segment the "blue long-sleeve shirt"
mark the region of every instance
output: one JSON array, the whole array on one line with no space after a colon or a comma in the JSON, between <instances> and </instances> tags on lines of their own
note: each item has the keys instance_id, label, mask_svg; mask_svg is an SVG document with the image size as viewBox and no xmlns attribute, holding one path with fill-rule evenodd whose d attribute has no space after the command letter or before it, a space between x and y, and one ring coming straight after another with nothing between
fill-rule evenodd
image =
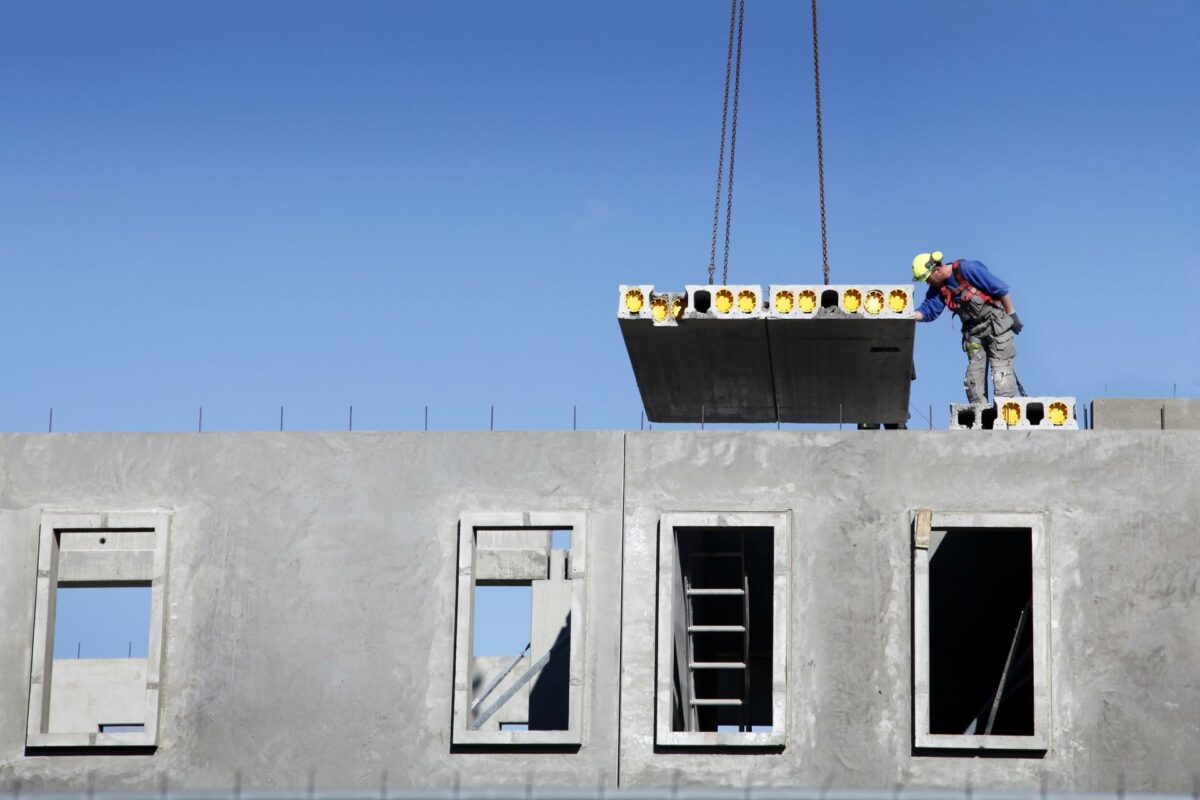
<instances>
[{"instance_id":1,"label":"blue long-sleeve shirt","mask_svg":"<svg viewBox=\"0 0 1200 800\"><path fill-rule=\"evenodd\" d=\"M1009 286L980 262L971 260L962 260L959 265L963 275L972 285L998 300L1009 293ZM937 319L946 307L939 288L930 286L923 303L916 310L922 314L924 323ZM957 289L960 285L952 272L946 283L949 288Z\"/></svg>"}]
</instances>

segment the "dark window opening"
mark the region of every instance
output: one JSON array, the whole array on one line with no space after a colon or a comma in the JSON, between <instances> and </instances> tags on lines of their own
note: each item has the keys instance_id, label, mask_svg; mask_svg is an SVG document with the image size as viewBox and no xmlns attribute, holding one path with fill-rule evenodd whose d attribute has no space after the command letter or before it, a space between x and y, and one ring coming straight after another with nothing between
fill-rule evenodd
<instances>
[{"instance_id":1,"label":"dark window opening","mask_svg":"<svg viewBox=\"0 0 1200 800\"><path fill-rule=\"evenodd\" d=\"M693 307L697 313L707 313L711 307L711 293L706 290L695 291L691 299Z\"/></svg>"},{"instance_id":2,"label":"dark window opening","mask_svg":"<svg viewBox=\"0 0 1200 800\"><path fill-rule=\"evenodd\" d=\"M1034 716L1031 530L1026 528L998 529L956 528L932 533L929 555L929 705L930 733L963 735L1034 735Z\"/></svg>"},{"instance_id":3,"label":"dark window opening","mask_svg":"<svg viewBox=\"0 0 1200 800\"><path fill-rule=\"evenodd\" d=\"M773 615L773 529L768 527L675 528L677 563L673 628L673 731L750 732L772 729Z\"/></svg>"},{"instance_id":4,"label":"dark window opening","mask_svg":"<svg viewBox=\"0 0 1200 800\"><path fill-rule=\"evenodd\" d=\"M1029 402L1026 406L1026 414L1028 423L1033 426L1037 426L1041 424L1045 417L1044 403L1038 402Z\"/></svg>"},{"instance_id":5,"label":"dark window opening","mask_svg":"<svg viewBox=\"0 0 1200 800\"><path fill-rule=\"evenodd\" d=\"M836 308L839 303L839 295L837 290L827 289L822 292L821 299L821 308Z\"/></svg>"},{"instance_id":6,"label":"dark window opening","mask_svg":"<svg viewBox=\"0 0 1200 800\"><path fill-rule=\"evenodd\" d=\"M981 414L981 429L990 430L994 429L995 424L998 412L994 405L982 409Z\"/></svg>"},{"instance_id":7,"label":"dark window opening","mask_svg":"<svg viewBox=\"0 0 1200 800\"><path fill-rule=\"evenodd\" d=\"M975 420L975 409L968 407L966 408L960 408L957 412L957 424L962 427L969 428L973 427Z\"/></svg>"}]
</instances>

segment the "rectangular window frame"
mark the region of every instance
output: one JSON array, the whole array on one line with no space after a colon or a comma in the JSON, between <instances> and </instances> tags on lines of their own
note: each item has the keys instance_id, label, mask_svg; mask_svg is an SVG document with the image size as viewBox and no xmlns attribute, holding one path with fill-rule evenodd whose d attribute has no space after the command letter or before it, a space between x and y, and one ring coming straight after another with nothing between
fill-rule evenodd
<instances>
[{"instance_id":1,"label":"rectangular window frame","mask_svg":"<svg viewBox=\"0 0 1200 800\"><path fill-rule=\"evenodd\" d=\"M922 510L913 513L913 675L914 681L913 712L915 748L920 749L951 749L967 751L993 750L1048 751L1050 743L1051 707L1049 613L1050 607L1048 546L1044 513L991 513L945 512ZM933 530L951 530L959 528L986 529L1030 529L1033 603L1032 612L1034 707L1034 733L1030 736L1000 735L930 734L930 616L929 551L930 535ZM988 536L986 530L976 535Z\"/></svg>"},{"instance_id":2,"label":"rectangular window frame","mask_svg":"<svg viewBox=\"0 0 1200 800\"><path fill-rule=\"evenodd\" d=\"M789 601L791 528L791 512L675 512L663 514L660 519L658 537L656 696L655 744L659 746L695 748L783 748L787 742L787 660L790 618ZM674 586L676 578L676 553L675 532L677 528L709 528L714 527L772 528L773 536L772 705L772 732L718 732L672 731L672 679L674 604Z\"/></svg>"},{"instance_id":3,"label":"rectangular window frame","mask_svg":"<svg viewBox=\"0 0 1200 800\"><path fill-rule=\"evenodd\" d=\"M453 745L484 746L558 745L562 746L582 744L586 618L586 564L588 523L586 512L560 511L525 511L521 512L469 512L460 514L458 537L457 601L451 741ZM570 529L569 574L572 583L569 676L569 720L567 729L559 731L531 730L480 731L470 729L471 675L474 623L474 604L476 532L481 529L519 530Z\"/></svg>"},{"instance_id":4,"label":"rectangular window frame","mask_svg":"<svg viewBox=\"0 0 1200 800\"><path fill-rule=\"evenodd\" d=\"M164 606L170 514L166 512L119 512L115 513L43 513L41 517L36 588L34 638L30 673L26 744L30 748L155 748L158 743L161 671L164 647ZM55 596L59 583L59 537L61 533L77 531L102 532L106 530L121 531L136 530L153 531L154 546L147 565L138 566L139 571L149 566L149 573L132 577L127 571L128 563L112 562L109 568L115 570L111 576L93 575L86 582L92 584L110 584L149 583L151 591L143 731L47 733L51 698L49 689L52 673L55 618Z\"/></svg>"}]
</instances>

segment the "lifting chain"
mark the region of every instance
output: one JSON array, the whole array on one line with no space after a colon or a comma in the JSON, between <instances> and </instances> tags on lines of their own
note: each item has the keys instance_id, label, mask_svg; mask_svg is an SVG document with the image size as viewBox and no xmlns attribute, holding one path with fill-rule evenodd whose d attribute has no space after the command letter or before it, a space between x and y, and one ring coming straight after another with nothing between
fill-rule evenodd
<instances>
[{"instance_id":1,"label":"lifting chain","mask_svg":"<svg viewBox=\"0 0 1200 800\"><path fill-rule=\"evenodd\" d=\"M732 201L737 122L740 88L740 71L744 9L744 0L731 0L731 14L726 68L718 165L715 194L710 259L708 270L708 283L713 285L715 270L725 158L726 135L729 128L729 102L731 77L733 81L734 96L732 122L730 137L729 180L727 192L723 272L723 283L727 283L731 229ZM735 63L735 40L736 44L736 68Z\"/></svg>"},{"instance_id":2,"label":"lifting chain","mask_svg":"<svg viewBox=\"0 0 1200 800\"><path fill-rule=\"evenodd\" d=\"M815 98L818 166L823 269L824 284L829 285L829 268L827 238L826 209L824 182L822 125L820 90L819 51L817 17L817 0L811 0Z\"/></svg>"}]
</instances>

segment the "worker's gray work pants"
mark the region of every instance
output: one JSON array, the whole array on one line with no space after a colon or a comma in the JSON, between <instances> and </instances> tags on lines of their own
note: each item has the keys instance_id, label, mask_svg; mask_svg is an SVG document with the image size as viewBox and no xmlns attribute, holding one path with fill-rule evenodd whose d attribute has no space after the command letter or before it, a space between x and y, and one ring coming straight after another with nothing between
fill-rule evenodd
<instances>
[{"instance_id":1,"label":"worker's gray work pants","mask_svg":"<svg viewBox=\"0 0 1200 800\"><path fill-rule=\"evenodd\" d=\"M1016 397L1017 385L1014 370L1016 352L1014 335L1011 329L1011 317L1001 315L988 322L981 331L977 326L970 334L964 328L963 339L963 348L967 355L968 361L964 383L968 403L977 404L987 402L986 370L990 361L994 397Z\"/></svg>"}]
</instances>

